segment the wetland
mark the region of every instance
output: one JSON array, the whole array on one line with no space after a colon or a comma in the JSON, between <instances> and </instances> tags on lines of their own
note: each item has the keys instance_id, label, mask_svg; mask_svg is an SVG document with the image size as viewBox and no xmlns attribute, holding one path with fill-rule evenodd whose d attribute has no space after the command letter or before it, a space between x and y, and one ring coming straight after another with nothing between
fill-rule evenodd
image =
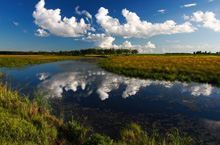
<instances>
[{"instance_id":1,"label":"wetland","mask_svg":"<svg viewBox=\"0 0 220 145\"><path fill-rule=\"evenodd\" d=\"M166 135L170 128L176 127L181 132L186 132L199 144L217 144L220 142L219 138L220 134L220 88L209 83L187 82L183 82L176 80L162 80L135 78L111 73L101 68L97 67L97 63L101 60L98 58L85 58L83 59L71 60L59 62L48 63L29 66L18 68L1 68L0 71L5 75L1 78L3 82L8 82L13 89L20 90L21 94L32 96L34 91L41 92L44 97L48 98L52 108L52 114L59 118L63 118L64 122L75 120L88 126L91 126L95 132L107 135L116 140L125 125L132 122L137 123L146 131L152 134L154 130Z\"/></svg>"}]
</instances>

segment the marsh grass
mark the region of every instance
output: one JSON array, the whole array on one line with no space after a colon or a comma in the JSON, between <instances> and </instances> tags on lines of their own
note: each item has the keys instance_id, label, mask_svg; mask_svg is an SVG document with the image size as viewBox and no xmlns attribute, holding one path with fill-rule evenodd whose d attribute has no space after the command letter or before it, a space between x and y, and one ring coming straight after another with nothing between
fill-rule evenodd
<instances>
[{"instance_id":1,"label":"marsh grass","mask_svg":"<svg viewBox=\"0 0 220 145\"><path fill-rule=\"evenodd\" d=\"M51 144L59 144L94 145L107 145L132 144L146 144L152 145L161 144L165 145L166 144L193 144L192 138L187 136L181 136L177 130L173 133L169 133L169 136L162 136L158 133L154 133L150 136L145 132L141 128L139 125L132 123L126 126L121 132L119 139L115 141L108 136L104 136L94 132L90 127L86 127L73 120L69 122L65 123L55 117L51 115L47 108L47 101L40 94L40 97L36 96L31 100L24 96L20 96L18 91L8 88L7 85L0 84L0 144Z\"/></svg>"},{"instance_id":2,"label":"marsh grass","mask_svg":"<svg viewBox=\"0 0 220 145\"><path fill-rule=\"evenodd\" d=\"M130 56L110 56L106 59L100 61L98 65L106 70L114 73L121 74L128 76L143 78L159 80L165 80L174 81L176 80L184 82L192 82L190 81L197 82L208 83L220 86L220 56L214 55L134 55Z\"/></svg>"},{"instance_id":3,"label":"marsh grass","mask_svg":"<svg viewBox=\"0 0 220 145\"><path fill-rule=\"evenodd\" d=\"M83 127L83 126L76 122L72 122L64 123L50 114L48 110L48 106L45 98L42 98L42 96L36 96L31 100L24 96L19 96L19 91L14 91L7 87L7 85L0 84L0 144L80 144L84 143L88 132L90 128Z\"/></svg>"},{"instance_id":4,"label":"marsh grass","mask_svg":"<svg viewBox=\"0 0 220 145\"><path fill-rule=\"evenodd\" d=\"M177 128L174 128L169 131L171 132L166 132L166 134L164 135L159 134L157 130L156 132L155 129L152 134L148 134L148 133L142 130L140 126L134 123L131 123L127 125L126 126L121 132L120 135L121 139L120 143L122 143L132 145L186 145L193 144L194 142L192 138L186 135L186 133L182 133L182 135L181 136Z\"/></svg>"},{"instance_id":5,"label":"marsh grass","mask_svg":"<svg viewBox=\"0 0 220 145\"><path fill-rule=\"evenodd\" d=\"M81 58L82 57L74 56L64 56L48 55L0 55L0 67L22 67L28 65L44 63L58 61L69 60Z\"/></svg>"}]
</instances>

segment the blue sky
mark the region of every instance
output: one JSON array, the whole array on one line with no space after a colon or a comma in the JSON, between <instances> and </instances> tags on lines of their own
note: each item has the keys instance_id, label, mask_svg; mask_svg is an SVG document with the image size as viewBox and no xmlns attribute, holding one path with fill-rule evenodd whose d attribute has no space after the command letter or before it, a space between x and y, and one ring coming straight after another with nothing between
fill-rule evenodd
<instances>
[{"instance_id":1,"label":"blue sky","mask_svg":"<svg viewBox=\"0 0 220 145\"><path fill-rule=\"evenodd\" d=\"M33 51L55 51L66 50L66 51L90 48L92 47L101 48L124 48L137 49L142 53L186 52L200 51L210 51L215 52L220 51L220 0L170 0L166 1L162 0L85 0L13 0L1 1L0 10L0 50Z\"/></svg>"}]
</instances>

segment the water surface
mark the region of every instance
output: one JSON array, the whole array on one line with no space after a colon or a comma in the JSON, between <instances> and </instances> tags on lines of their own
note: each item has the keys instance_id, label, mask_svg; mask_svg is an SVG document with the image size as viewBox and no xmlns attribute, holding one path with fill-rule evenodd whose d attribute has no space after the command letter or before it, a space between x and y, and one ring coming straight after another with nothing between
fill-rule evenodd
<instances>
[{"instance_id":1,"label":"water surface","mask_svg":"<svg viewBox=\"0 0 220 145\"><path fill-rule=\"evenodd\" d=\"M21 89L21 93L32 94L33 90L40 90L45 93L45 97L50 98L53 110L53 114L59 117L64 113L64 121L75 119L93 127L95 131L108 135L114 138L119 134L119 130L124 127L125 123L135 122L139 123L144 129L150 132L154 129L158 129L160 132L165 133L169 129L176 126L180 131L184 131L193 136L198 143L220 143L220 89L209 84L187 83L163 81L147 80L142 79L125 77L107 72L97 67L95 63L91 63L91 59L83 60L78 60L50 63L30 66L23 68L0 69L6 75L2 80L10 82L11 86L17 89Z\"/></svg>"}]
</instances>

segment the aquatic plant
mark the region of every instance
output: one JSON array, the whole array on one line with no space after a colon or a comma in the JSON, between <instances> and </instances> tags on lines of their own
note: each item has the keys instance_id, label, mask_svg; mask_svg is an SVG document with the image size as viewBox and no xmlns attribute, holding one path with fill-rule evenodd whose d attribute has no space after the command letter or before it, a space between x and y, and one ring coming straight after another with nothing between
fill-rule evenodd
<instances>
[{"instance_id":1,"label":"aquatic plant","mask_svg":"<svg viewBox=\"0 0 220 145\"><path fill-rule=\"evenodd\" d=\"M167 132L165 136L161 135L161 134L154 130L152 134L151 135L146 132L142 130L140 126L134 123L129 123L131 124L126 125L125 129L121 131L121 138L120 142L131 145L167 145L171 144L178 145L193 144L194 142L192 138L186 135L186 133L181 133L184 135L180 135L180 134L177 128L174 128L170 130L172 132Z\"/></svg>"}]
</instances>

